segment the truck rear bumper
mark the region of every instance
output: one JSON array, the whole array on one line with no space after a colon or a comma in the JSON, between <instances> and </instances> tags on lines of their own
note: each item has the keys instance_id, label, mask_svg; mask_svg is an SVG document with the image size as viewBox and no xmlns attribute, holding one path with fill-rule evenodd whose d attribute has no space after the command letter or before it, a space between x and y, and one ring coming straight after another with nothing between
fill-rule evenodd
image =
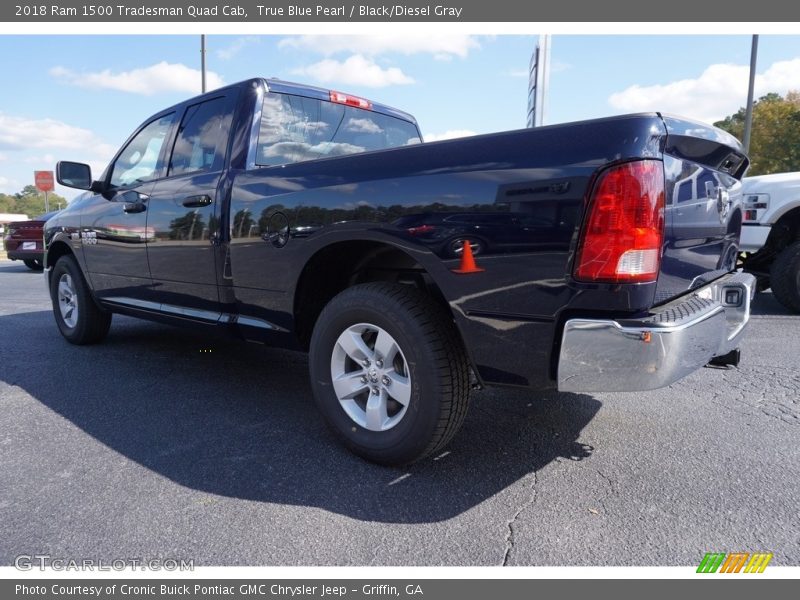
<instances>
[{"instance_id":1,"label":"truck rear bumper","mask_svg":"<svg viewBox=\"0 0 800 600\"><path fill-rule=\"evenodd\" d=\"M714 357L724 355L736 348L749 320L751 301L755 292L755 278L748 273L737 272L718 279L670 303L656 308L659 312L643 319L628 320L572 319L566 322L563 333L558 368L558 390L572 392L637 391L655 389L669 385L705 365Z\"/></svg>"},{"instance_id":2,"label":"truck rear bumper","mask_svg":"<svg viewBox=\"0 0 800 600\"><path fill-rule=\"evenodd\" d=\"M40 250L26 251L19 250L11 251L7 251L7 255L8 259L13 260L37 260L41 261L43 258L43 253L41 249Z\"/></svg>"}]
</instances>

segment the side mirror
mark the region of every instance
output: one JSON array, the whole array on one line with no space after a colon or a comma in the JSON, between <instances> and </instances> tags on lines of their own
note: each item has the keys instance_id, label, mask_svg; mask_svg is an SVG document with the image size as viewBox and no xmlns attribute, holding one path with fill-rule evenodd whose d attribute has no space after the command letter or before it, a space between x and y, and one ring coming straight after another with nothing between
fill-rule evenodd
<instances>
[{"instance_id":1,"label":"side mirror","mask_svg":"<svg viewBox=\"0 0 800 600\"><path fill-rule=\"evenodd\" d=\"M56 174L58 183L65 186L78 189L87 190L92 189L93 183L91 173L91 168L87 164L65 161L59 161L56 166Z\"/></svg>"}]
</instances>

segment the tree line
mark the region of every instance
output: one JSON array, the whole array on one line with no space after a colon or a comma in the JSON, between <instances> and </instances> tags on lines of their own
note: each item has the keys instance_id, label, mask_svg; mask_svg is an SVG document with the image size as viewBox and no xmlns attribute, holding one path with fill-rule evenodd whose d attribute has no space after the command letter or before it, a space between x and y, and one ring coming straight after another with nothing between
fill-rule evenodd
<instances>
[{"instance_id":1,"label":"tree line","mask_svg":"<svg viewBox=\"0 0 800 600\"><path fill-rule=\"evenodd\" d=\"M19 192L11 195L0 193L0 213L26 214L30 219L45 213L45 195L32 185L27 185ZM66 207L68 201L63 197L51 191L48 195L49 209L52 211L57 209Z\"/></svg>"},{"instance_id":2,"label":"tree line","mask_svg":"<svg viewBox=\"0 0 800 600\"><path fill-rule=\"evenodd\" d=\"M796 171L800 171L800 91L789 91L785 97L775 93L770 93L755 101L753 111L753 122L749 155L751 163L747 176ZM743 106L737 112L714 124L716 126L732 134L741 140L743 136L746 110Z\"/></svg>"}]
</instances>

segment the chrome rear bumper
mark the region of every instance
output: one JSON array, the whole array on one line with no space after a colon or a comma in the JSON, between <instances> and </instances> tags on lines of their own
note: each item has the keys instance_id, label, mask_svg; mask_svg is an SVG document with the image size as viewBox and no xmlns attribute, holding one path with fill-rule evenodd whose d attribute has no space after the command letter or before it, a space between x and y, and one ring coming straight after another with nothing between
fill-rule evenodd
<instances>
[{"instance_id":1,"label":"chrome rear bumper","mask_svg":"<svg viewBox=\"0 0 800 600\"><path fill-rule=\"evenodd\" d=\"M713 357L723 355L736 348L749 320L750 304L756 289L754 276L737 271L718 279L668 304L655 308L658 312L643 319L626 320L572 319L565 323L558 365L558 390L571 392L642 391L667 386L707 364Z\"/></svg>"}]
</instances>

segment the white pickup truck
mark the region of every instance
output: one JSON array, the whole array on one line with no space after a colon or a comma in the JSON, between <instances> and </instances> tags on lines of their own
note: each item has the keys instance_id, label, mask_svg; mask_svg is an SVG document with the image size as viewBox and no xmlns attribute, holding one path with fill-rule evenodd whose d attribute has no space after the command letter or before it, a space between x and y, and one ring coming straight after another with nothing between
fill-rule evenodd
<instances>
[{"instance_id":1,"label":"white pickup truck","mask_svg":"<svg viewBox=\"0 0 800 600\"><path fill-rule=\"evenodd\" d=\"M787 308L795 312L800 312L800 172L776 174L743 178L743 217L740 247L743 265L746 270L757 276L759 290L771 288L776 299Z\"/></svg>"}]
</instances>

